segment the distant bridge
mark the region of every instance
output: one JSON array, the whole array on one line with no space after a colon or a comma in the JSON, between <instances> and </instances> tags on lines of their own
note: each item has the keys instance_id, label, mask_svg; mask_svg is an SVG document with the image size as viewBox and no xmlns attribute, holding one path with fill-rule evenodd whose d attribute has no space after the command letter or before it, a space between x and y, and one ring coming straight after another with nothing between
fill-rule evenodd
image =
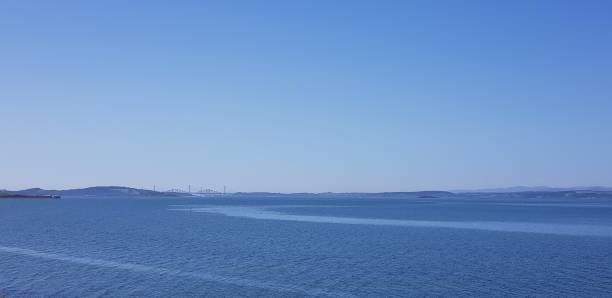
<instances>
[{"instance_id":1,"label":"distant bridge","mask_svg":"<svg viewBox=\"0 0 612 298\"><path fill-rule=\"evenodd\" d=\"M187 191L183 189L178 188L174 188L166 191L164 192L173 193L183 193L202 194L219 194L221 193L213 189L205 188L207 189L201 188L200 189L200 190L195 192Z\"/></svg>"},{"instance_id":2,"label":"distant bridge","mask_svg":"<svg viewBox=\"0 0 612 298\"><path fill-rule=\"evenodd\" d=\"M200 189L200 191L198 192L194 192L197 194L214 194L219 193L219 192L212 189Z\"/></svg>"}]
</instances>

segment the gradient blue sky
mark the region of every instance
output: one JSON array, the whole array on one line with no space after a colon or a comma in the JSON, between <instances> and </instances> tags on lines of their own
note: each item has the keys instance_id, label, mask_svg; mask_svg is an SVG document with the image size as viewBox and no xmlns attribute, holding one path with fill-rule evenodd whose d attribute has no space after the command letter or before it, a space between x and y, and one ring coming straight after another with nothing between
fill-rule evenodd
<instances>
[{"instance_id":1,"label":"gradient blue sky","mask_svg":"<svg viewBox=\"0 0 612 298\"><path fill-rule=\"evenodd\" d=\"M491 187L517 185L612 185L612 1L119 1L0 1L0 188L16 189L28 187L65 188L99 185L169 188L188 185L221 188L225 183L230 191L397 191Z\"/></svg>"}]
</instances>

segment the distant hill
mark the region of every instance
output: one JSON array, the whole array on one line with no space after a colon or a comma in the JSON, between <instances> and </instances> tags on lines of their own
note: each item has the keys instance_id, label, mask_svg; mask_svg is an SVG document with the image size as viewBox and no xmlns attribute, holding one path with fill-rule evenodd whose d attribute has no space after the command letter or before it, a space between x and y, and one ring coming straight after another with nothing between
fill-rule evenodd
<instances>
[{"instance_id":1,"label":"distant hill","mask_svg":"<svg viewBox=\"0 0 612 298\"><path fill-rule=\"evenodd\" d=\"M465 193L457 194L463 197L469 197L481 199L589 199L594 198L612 200L612 191L584 190L569 190L565 191L535 191L513 192L479 192Z\"/></svg>"},{"instance_id":2,"label":"distant hill","mask_svg":"<svg viewBox=\"0 0 612 298\"><path fill-rule=\"evenodd\" d=\"M3 190L2 192L6 194L15 195L40 196L80 196L116 197L165 197L172 196L170 197L188 196L191 194L168 192L160 192L149 190L117 186L97 186L95 187L90 187L78 189L56 190L49 190L38 188L34 188L16 191L11 191Z\"/></svg>"},{"instance_id":3,"label":"distant hill","mask_svg":"<svg viewBox=\"0 0 612 298\"><path fill-rule=\"evenodd\" d=\"M458 193L503 193L526 192L549 192L572 191L612 191L612 187L598 186L585 186L567 187L563 188L559 187L539 186L512 186L514 187L496 188L477 189L469 190L453 190L453 192Z\"/></svg>"}]
</instances>

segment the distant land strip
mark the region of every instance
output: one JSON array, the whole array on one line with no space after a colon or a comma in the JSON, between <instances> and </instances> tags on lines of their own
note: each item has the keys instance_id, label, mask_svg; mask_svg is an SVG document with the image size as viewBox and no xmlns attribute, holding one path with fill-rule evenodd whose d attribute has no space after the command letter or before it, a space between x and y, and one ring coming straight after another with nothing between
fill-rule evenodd
<instances>
[{"instance_id":1,"label":"distant land strip","mask_svg":"<svg viewBox=\"0 0 612 298\"><path fill-rule=\"evenodd\" d=\"M0 198L15 198L19 199L36 198L85 197L103 197L107 198L118 197L129 197L133 198L144 197L216 197L271 198L275 197L292 198L417 198L425 199L446 198L503 199L586 199L592 198L605 199L612 199L612 187L603 187L599 186L567 188L537 187L532 188L524 187L516 187L493 190L494 189L466 191L435 191L389 192L333 192L313 193L309 192L295 193L260 192L245 192L223 193L208 189L205 191L189 192L178 189L166 191L160 191L119 186L96 186L76 189L52 190L33 188L13 191L0 189Z\"/></svg>"}]
</instances>

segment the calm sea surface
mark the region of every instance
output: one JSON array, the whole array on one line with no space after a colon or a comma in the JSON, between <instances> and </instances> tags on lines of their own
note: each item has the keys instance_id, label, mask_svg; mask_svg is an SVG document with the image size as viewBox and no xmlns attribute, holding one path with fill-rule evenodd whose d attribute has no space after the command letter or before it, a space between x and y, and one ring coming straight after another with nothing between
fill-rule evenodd
<instances>
[{"instance_id":1,"label":"calm sea surface","mask_svg":"<svg viewBox=\"0 0 612 298\"><path fill-rule=\"evenodd\" d=\"M200 199L115 199L66 198L59 200L0 200L0 296L15 297L298 297L308 296L329 297L494 297L612 297L612 202L551 200L421 199L214 198Z\"/></svg>"}]
</instances>

